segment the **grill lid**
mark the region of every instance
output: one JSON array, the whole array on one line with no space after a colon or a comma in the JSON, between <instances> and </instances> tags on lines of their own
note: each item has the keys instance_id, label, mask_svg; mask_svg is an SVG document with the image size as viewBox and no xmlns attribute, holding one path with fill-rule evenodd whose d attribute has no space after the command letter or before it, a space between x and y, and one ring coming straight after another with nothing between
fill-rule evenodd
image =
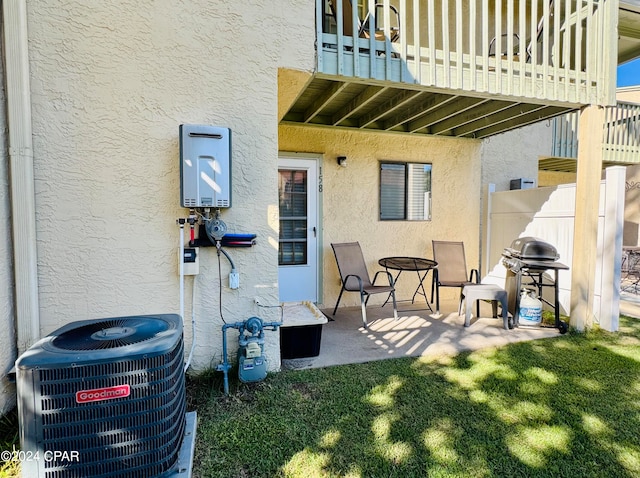
<instances>
[{"instance_id":1,"label":"grill lid","mask_svg":"<svg viewBox=\"0 0 640 478\"><path fill-rule=\"evenodd\" d=\"M555 261L560 258L557 250L553 245L538 238L528 236L524 237L518 238L512 242L510 247L506 248L503 255L516 258L523 260L550 261Z\"/></svg>"}]
</instances>

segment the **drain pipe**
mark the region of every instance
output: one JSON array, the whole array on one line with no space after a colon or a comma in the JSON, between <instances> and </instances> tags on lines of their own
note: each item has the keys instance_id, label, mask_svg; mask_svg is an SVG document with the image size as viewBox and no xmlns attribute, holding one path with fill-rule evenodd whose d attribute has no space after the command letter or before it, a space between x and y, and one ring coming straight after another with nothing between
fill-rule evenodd
<instances>
[{"instance_id":1,"label":"drain pipe","mask_svg":"<svg viewBox=\"0 0 640 478\"><path fill-rule=\"evenodd\" d=\"M180 234L179 239L179 313L181 320L184 320L184 229L185 219L180 218L178 221Z\"/></svg>"},{"instance_id":2,"label":"drain pipe","mask_svg":"<svg viewBox=\"0 0 640 478\"><path fill-rule=\"evenodd\" d=\"M184 302L185 296L184 287L185 283L184 260L185 243L184 238L184 231L185 225L188 221L192 226L191 230L193 231L193 223L189 221L194 217L190 215L189 219L180 218L176 221L179 226L180 235L179 240L179 313L184 325L184 318L185 306ZM196 281L196 277L194 274L192 285L192 303L191 307L192 341L190 352L184 366L184 372L187 372L190 366L195 348L196 342L195 313Z\"/></svg>"},{"instance_id":3,"label":"drain pipe","mask_svg":"<svg viewBox=\"0 0 640 478\"><path fill-rule=\"evenodd\" d=\"M196 322L195 315L196 299L196 286L197 276L193 276L192 289L192 314L191 318L192 332L192 342L190 351L186 362L184 366L184 372L186 373L190 366L193 356L195 350L196 342Z\"/></svg>"},{"instance_id":4,"label":"drain pipe","mask_svg":"<svg viewBox=\"0 0 640 478\"><path fill-rule=\"evenodd\" d=\"M35 207L35 188L34 184L30 84L28 48L26 0L22 0L2 1L3 37L6 81L6 105L8 128L9 166L11 181L11 215L13 238L15 292L15 317L18 355L39 339L40 333L38 291Z\"/></svg>"}]
</instances>

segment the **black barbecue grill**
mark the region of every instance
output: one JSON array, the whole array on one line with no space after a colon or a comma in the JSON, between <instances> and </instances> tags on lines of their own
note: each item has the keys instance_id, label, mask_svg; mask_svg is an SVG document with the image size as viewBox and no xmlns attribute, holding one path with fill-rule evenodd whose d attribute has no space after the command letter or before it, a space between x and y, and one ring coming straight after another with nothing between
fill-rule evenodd
<instances>
[{"instance_id":1,"label":"black barbecue grill","mask_svg":"<svg viewBox=\"0 0 640 478\"><path fill-rule=\"evenodd\" d=\"M558 271L570 268L558 261L559 255L556 248L551 244L535 237L522 237L513 241L509 247L504 249L502 255L502 263L507 269L507 275L506 286L508 294L509 311L512 312L514 325L519 326L520 291L523 286L536 291L539 299L554 308L555 316L555 327L559 329L560 333L566 333L568 326L560 317L558 278ZM543 298L543 287L554 287L554 303L551 303ZM554 271L554 276L552 280L544 277L545 272L550 270Z\"/></svg>"}]
</instances>

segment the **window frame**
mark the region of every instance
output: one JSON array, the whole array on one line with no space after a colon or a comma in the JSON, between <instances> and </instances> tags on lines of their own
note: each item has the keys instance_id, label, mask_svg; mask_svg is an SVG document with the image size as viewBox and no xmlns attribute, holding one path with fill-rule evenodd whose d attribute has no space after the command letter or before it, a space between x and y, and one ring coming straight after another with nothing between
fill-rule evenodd
<instances>
[{"instance_id":1,"label":"window frame","mask_svg":"<svg viewBox=\"0 0 640 478\"><path fill-rule=\"evenodd\" d=\"M379 176L378 174L379 183L378 192L379 206L378 221L402 221L409 222L432 221L432 215L433 169L433 164L429 162L407 161L381 160L378 162ZM402 186L404 190L402 201L403 213L403 217L392 217L394 218L383 217L383 174L385 165L394 166L404 166L404 176L402 180ZM429 166L429 184L428 190L422 192L429 193L429 203L426 217L419 219L412 219L408 218L409 214L409 208L410 202L409 197L411 193L411 185L409 179L411 165L424 166Z\"/></svg>"}]
</instances>

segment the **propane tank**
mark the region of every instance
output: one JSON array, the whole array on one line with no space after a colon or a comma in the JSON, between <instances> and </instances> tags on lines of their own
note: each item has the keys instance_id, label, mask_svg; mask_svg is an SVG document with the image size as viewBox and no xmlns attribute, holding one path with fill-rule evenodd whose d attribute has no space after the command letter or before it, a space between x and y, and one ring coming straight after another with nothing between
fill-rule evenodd
<instances>
[{"instance_id":1,"label":"propane tank","mask_svg":"<svg viewBox=\"0 0 640 478\"><path fill-rule=\"evenodd\" d=\"M542 318L542 302L536 298L534 294L525 288L523 288L521 293L520 300L519 319L519 323L523 325L540 325Z\"/></svg>"}]
</instances>

